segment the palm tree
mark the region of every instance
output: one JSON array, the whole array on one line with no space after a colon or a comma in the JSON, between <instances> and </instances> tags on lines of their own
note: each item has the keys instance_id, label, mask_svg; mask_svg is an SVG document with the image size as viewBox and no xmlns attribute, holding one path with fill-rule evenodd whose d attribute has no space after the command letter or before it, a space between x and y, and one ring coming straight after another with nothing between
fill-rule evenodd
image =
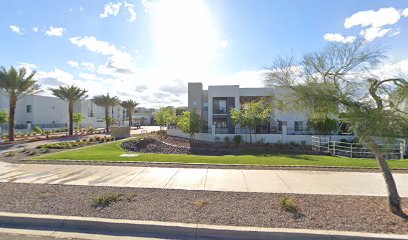
<instances>
[{"instance_id":1,"label":"palm tree","mask_svg":"<svg viewBox=\"0 0 408 240\"><path fill-rule=\"evenodd\" d=\"M87 96L87 90L79 88L79 87L72 85L70 86L59 86L58 88L52 89L48 89L51 91L53 95L63 100L68 101L69 124L69 135L73 135L73 127L74 121L73 117L74 113L74 104L78 101L86 98Z\"/></svg>"},{"instance_id":2,"label":"palm tree","mask_svg":"<svg viewBox=\"0 0 408 240\"><path fill-rule=\"evenodd\" d=\"M121 102L121 106L127 110L128 119L129 123L129 126L132 126L132 113L134 109L137 105L139 105L140 104L135 101L128 99L130 100L123 101Z\"/></svg>"},{"instance_id":3,"label":"palm tree","mask_svg":"<svg viewBox=\"0 0 408 240\"><path fill-rule=\"evenodd\" d=\"M120 103L119 99L116 96L111 98L108 92L106 95L101 94L93 97L92 101L97 105L104 108L105 110L105 115L106 131L109 132L110 119L109 114L109 107L113 107L116 105L120 104Z\"/></svg>"},{"instance_id":4,"label":"palm tree","mask_svg":"<svg viewBox=\"0 0 408 240\"><path fill-rule=\"evenodd\" d=\"M0 73L0 88L7 92L9 96L9 115L8 126L9 128L8 133L9 141L14 141L14 129L15 115L16 107L18 99L21 95L29 95L34 94L40 92L40 86L33 78L36 72L34 71L27 75L27 72L25 68L21 68L17 70L13 67L8 70L1 66Z\"/></svg>"}]
</instances>

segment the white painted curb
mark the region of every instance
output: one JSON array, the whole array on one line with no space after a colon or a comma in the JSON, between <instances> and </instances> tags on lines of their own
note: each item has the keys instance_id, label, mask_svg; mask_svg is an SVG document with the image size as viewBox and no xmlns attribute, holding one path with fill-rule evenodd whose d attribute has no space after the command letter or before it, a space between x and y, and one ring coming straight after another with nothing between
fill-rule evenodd
<instances>
[{"instance_id":1,"label":"white painted curb","mask_svg":"<svg viewBox=\"0 0 408 240\"><path fill-rule=\"evenodd\" d=\"M102 234L108 236L156 237L184 239L278 239L282 240L289 239L315 240L354 239L368 240L379 239L408 239L408 235L385 234L354 232L323 230L272 228L248 227L225 226L196 224L150 221L82 217L30 214L0 212L0 227L7 229L20 229L36 231L40 230L56 232L65 234L70 233Z\"/></svg>"}]
</instances>

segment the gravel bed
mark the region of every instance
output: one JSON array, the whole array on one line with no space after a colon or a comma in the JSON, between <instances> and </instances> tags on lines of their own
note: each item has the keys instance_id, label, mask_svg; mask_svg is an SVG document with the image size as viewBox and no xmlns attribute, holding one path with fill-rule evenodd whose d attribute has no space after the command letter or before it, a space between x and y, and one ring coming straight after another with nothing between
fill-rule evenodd
<instances>
[{"instance_id":1,"label":"gravel bed","mask_svg":"<svg viewBox=\"0 0 408 240\"><path fill-rule=\"evenodd\" d=\"M408 222L388 212L385 203L385 198L377 197L304 195L295 194L247 193L194 191L178 190L149 189L53 185L6 183L0 183L0 211L24 213L49 214L146 220L225 225L270 227L279 228L298 228L387 233L408 234ZM124 194L121 200L103 208L92 207L93 199L107 193L120 193ZM293 197L297 200L300 211L296 213L291 213L281 210L280 201L285 196ZM407 205L408 199L403 199L403 203Z\"/></svg>"},{"instance_id":2,"label":"gravel bed","mask_svg":"<svg viewBox=\"0 0 408 240\"><path fill-rule=\"evenodd\" d=\"M201 155L216 156L220 156L228 154L232 154L234 152L232 149L214 148L207 148L192 146L188 147L182 146L175 144L168 143L155 138L149 137L144 138L132 140L123 142L120 146L124 149L128 151L137 152L148 153L171 154L192 154Z\"/></svg>"}]
</instances>

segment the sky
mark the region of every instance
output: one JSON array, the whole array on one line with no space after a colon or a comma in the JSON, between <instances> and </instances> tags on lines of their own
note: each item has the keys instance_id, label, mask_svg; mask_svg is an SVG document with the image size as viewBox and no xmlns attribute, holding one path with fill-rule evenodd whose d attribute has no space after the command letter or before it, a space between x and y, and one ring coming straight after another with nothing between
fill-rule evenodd
<instances>
[{"instance_id":1,"label":"sky","mask_svg":"<svg viewBox=\"0 0 408 240\"><path fill-rule=\"evenodd\" d=\"M387 58L380 70L388 71L397 69L408 72L408 1L398 0L346 0L338 1L316 0L130 0L123 1L78 0L2 0L2 11L0 17L0 67L24 67L31 71L37 71L35 79L42 85L44 95L49 95L48 89L64 85L76 85L89 91L89 96L108 93L123 99L135 99L143 107L187 106L187 82L203 82L205 88L209 85L239 85L243 87L262 87L264 70L278 55L291 55L297 57L322 48L330 42L352 42L359 38L364 39L365 43L385 47Z\"/></svg>"}]
</instances>

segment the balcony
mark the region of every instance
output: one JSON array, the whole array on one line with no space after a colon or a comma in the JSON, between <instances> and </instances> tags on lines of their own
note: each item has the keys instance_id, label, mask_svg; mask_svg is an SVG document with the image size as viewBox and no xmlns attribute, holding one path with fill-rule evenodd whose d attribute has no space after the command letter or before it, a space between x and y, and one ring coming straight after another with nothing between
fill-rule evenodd
<instances>
[{"instance_id":1,"label":"balcony","mask_svg":"<svg viewBox=\"0 0 408 240\"><path fill-rule=\"evenodd\" d=\"M213 114L227 114L227 108L225 107L217 107L213 109Z\"/></svg>"}]
</instances>

